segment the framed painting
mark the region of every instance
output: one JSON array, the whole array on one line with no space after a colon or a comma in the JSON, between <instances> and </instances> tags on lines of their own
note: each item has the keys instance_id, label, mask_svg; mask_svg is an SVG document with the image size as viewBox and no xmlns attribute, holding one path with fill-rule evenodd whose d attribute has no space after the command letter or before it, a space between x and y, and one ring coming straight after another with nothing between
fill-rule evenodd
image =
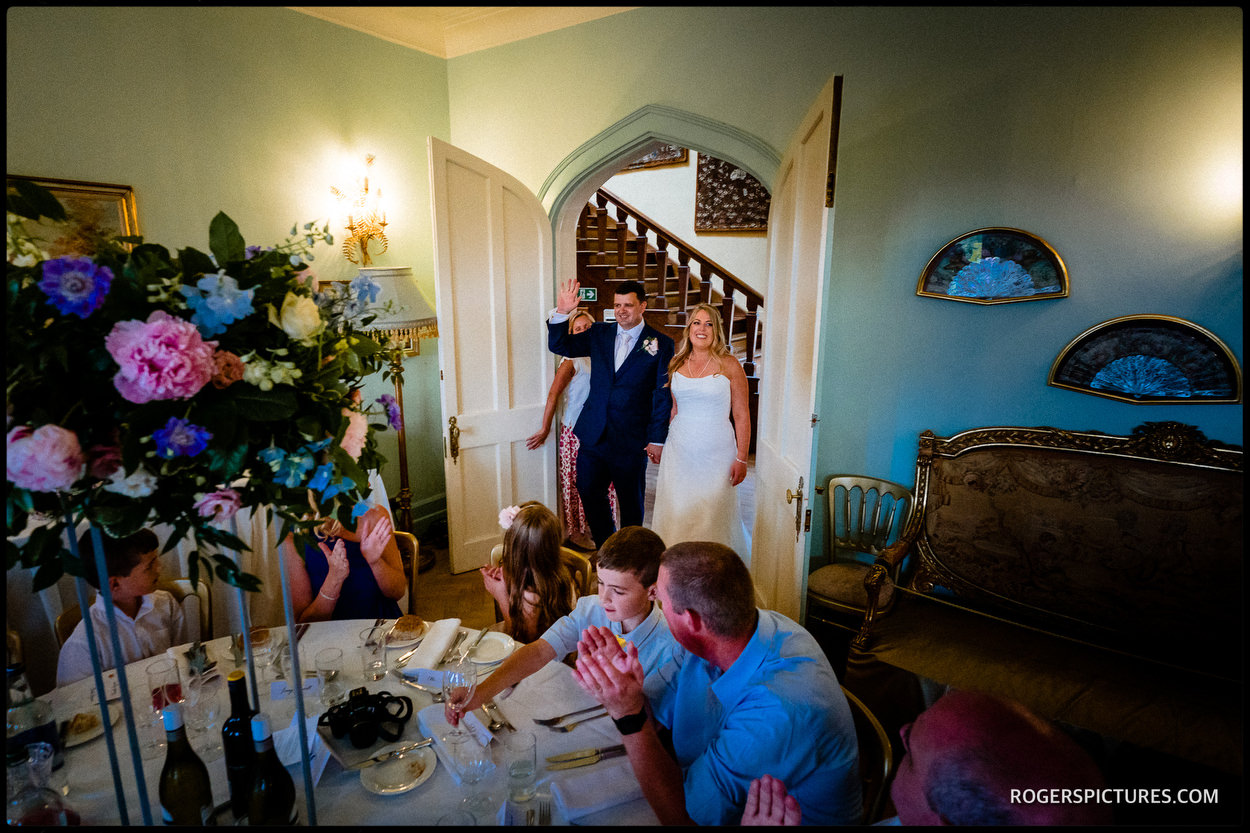
<instances>
[{"instance_id":1,"label":"framed painting","mask_svg":"<svg viewBox=\"0 0 1250 833\"><path fill-rule=\"evenodd\" d=\"M1211 332L1184 319L1158 315L1128 315L1102 322L1080 334L1063 349L1052 364L1048 377L1049 385L1136 404L1187 403L1234 403L1242 401L1242 380L1239 364L1229 348Z\"/></svg>"},{"instance_id":2,"label":"framed painting","mask_svg":"<svg viewBox=\"0 0 1250 833\"><path fill-rule=\"evenodd\" d=\"M754 176L726 161L700 153L697 162L694 230L698 233L734 233L743 232L766 233L770 199L770 193Z\"/></svg>"},{"instance_id":3,"label":"framed painting","mask_svg":"<svg viewBox=\"0 0 1250 833\"><path fill-rule=\"evenodd\" d=\"M916 290L917 295L978 304L995 304L1066 297L1069 293L1068 276L1063 260L1045 240L1028 232L1009 227L986 227L969 232L947 243L932 256L921 273Z\"/></svg>"},{"instance_id":4,"label":"framed painting","mask_svg":"<svg viewBox=\"0 0 1250 833\"><path fill-rule=\"evenodd\" d=\"M64 225L53 225L30 222L26 225L39 239L41 246L52 258L73 254L91 254L96 248L95 242L102 236L137 236L139 232L134 192L130 186L80 181L8 175L6 186L10 191L16 179L32 182L50 190L66 210L69 222Z\"/></svg>"},{"instance_id":5,"label":"framed painting","mask_svg":"<svg viewBox=\"0 0 1250 833\"><path fill-rule=\"evenodd\" d=\"M689 152L687 148L667 144L660 145L622 168L622 172L643 169L672 166L679 166L688 164L688 156Z\"/></svg>"}]
</instances>

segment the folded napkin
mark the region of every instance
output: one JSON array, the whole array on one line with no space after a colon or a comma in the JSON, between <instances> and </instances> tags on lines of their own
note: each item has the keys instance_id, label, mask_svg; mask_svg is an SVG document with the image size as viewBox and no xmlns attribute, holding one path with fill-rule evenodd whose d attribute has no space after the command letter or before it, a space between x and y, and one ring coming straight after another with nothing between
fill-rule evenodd
<instances>
[{"instance_id":1,"label":"folded napkin","mask_svg":"<svg viewBox=\"0 0 1250 833\"><path fill-rule=\"evenodd\" d=\"M435 669L460 630L460 620L456 618L438 620L433 623L420 645L403 670L404 675L416 677L419 670L430 670Z\"/></svg>"},{"instance_id":2,"label":"folded napkin","mask_svg":"<svg viewBox=\"0 0 1250 833\"><path fill-rule=\"evenodd\" d=\"M298 765L300 758L300 739L297 721L299 716L294 715L290 725L273 733L274 750L283 765L289 767ZM306 718L305 725L309 748L310 772L314 786L318 783L330 755L317 730L318 717L314 715Z\"/></svg>"},{"instance_id":3,"label":"folded napkin","mask_svg":"<svg viewBox=\"0 0 1250 833\"><path fill-rule=\"evenodd\" d=\"M580 769L565 771L552 779L551 788L552 794L567 820L573 822L582 817L643 797L644 796L627 757L606 763L602 763Z\"/></svg>"},{"instance_id":4,"label":"folded napkin","mask_svg":"<svg viewBox=\"0 0 1250 833\"><path fill-rule=\"evenodd\" d=\"M572 669L558 661L553 661L519 683L507 699L507 712L527 712L533 718L548 718L566 714L597 705L598 701L583 690L572 676Z\"/></svg>"},{"instance_id":5,"label":"folded napkin","mask_svg":"<svg viewBox=\"0 0 1250 833\"><path fill-rule=\"evenodd\" d=\"M420 710L417 715L419 728L427 736L434 739L433 746L440 760L457 784L462 783L458 765L453 759L445 739L452 729L445 719L444 707L442 703L437 703ZM462 725L481 745L486 746L493 737L488 730L474 715L468 714L462 721Z\"/></svg>"}]
</instances>

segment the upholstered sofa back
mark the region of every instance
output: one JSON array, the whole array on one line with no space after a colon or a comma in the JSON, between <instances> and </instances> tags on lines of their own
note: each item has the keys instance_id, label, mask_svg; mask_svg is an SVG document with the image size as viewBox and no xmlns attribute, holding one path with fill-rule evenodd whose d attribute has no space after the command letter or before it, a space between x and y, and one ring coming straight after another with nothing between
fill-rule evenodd
<instances>
[{"instance_id":1,"label":"upholstered sofa back","mask_svg":"<svg viewBox=\"0 0 1250 833\"><path fill-rule=\"evenodd\" d=\"M911 559L895 580L901 588L1080 640L1174 661L1182 645L1193 664L1206 665L1205 647L1240 632L1242 607L1243 480L1241 451L1212 445L1197 430L1174 423L1146 423L1128 437L1042 428L984 428L941 439L926 431L921 437L916 486L916 510L908 530L914 541Z\"/></svg>"}]
</instances>

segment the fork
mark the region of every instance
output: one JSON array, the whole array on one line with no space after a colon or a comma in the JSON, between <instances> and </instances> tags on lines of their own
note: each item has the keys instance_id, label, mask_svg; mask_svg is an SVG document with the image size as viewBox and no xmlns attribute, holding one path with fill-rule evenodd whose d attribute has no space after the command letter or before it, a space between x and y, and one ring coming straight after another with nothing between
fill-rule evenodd
<instances>
[{"instance_id":1,"label":"fork","mask_svg":"<svg viewBox=\"0 0 1250 833\"><path fill-rule=\"evenodd\" d=\"M538 810L539 826L549 826L551 823L551 807L549 799L542 797L539 800Z\"/></svg>"},{"instance_id":2,"label":"fork","mask_svg":"<svg viewBox=\"0 0 1250 833\"><path fill-rule=\"evenodd\" d=\"M549 727L557 725L566 719L572 717L590 712L599 710L605 708L600 704L555 717L541 719L533 718L533 722L537 724Z\"/></svg>"},{"instance_id":3,"label":"fork","mask_svg":"<svg viewBox=\"0 0 1250 833\"><path fill-rule=\"evenodd\" d=\"M561 725L551 726L547 727L551 730L558 732L570 732L582 723L603 717L608 716L606 710L604 713L590 716L574 722Z\"/></svg>"}]
</instances>

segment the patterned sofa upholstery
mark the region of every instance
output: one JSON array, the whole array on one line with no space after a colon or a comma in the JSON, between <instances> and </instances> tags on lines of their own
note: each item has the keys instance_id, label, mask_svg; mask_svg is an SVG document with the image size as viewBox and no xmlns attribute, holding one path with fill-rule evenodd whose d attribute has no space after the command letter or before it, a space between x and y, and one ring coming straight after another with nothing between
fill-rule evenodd
<instances>
[{"instance_id":1,"label":"patterned sofa upholstery","mask_svg":"<svg viewBox=\"0 0 1250 833\"><path fill-rule=\"evenodd\" d=\"M1019 700L1054 719L1238 774L1242 767L1241 644L1242 622L1243 479L1241 450L1210 442L1194 427L1170 423L1145 423L1127 437L1044 428L984 427L944 438L925 431L920 437L915 490L916 508L900 541L879 558L866 579L869 606L854 645L862 654L945 684L988 691Z\"/></svg>"}]
</instances>

